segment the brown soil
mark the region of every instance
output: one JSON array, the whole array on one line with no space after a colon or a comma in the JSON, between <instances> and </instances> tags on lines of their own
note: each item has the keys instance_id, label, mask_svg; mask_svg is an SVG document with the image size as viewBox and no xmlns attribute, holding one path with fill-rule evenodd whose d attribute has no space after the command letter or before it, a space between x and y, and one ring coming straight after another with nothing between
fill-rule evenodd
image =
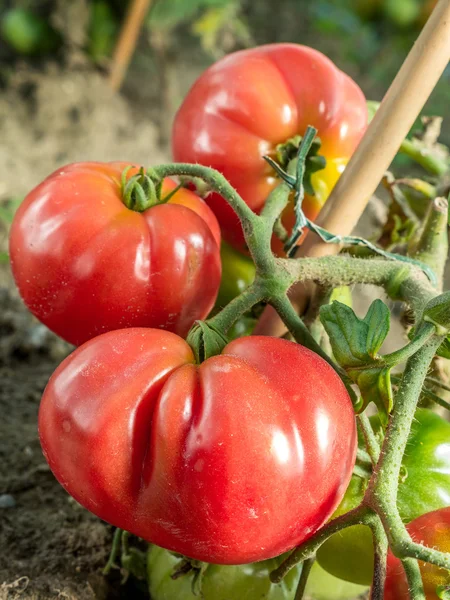
<instances>
[{"instance_id":1,"label":"brown soil","mask_svg":"<svg viewBox=\"0 0 450 600\"><path fill-rule=\"evenodd\" d=\"M49 470L40 449L37 431L37 415L40 397L50 375L62 358L70 349L30 316L17 298L8 268L0 264L0 600L61 598L73 600L112 599L124 597L138 599L141 594L130 581L120 586L121 574L115 569L107 579L101 574L111 547L112 529L78 505L58 484ZM35 70L20 64L9 80L7 89L0 98L0 201L23 196L44 177L63 164L83 160L127 160L144 164L164 162L165 156L156 143L156 129L147 116L144 106L136 107L121 96L111 92L101 74L81 62L66 70L54 64ZM6 250L6 226L0 222L0 250Z\"/></svg>"}]
</instances>

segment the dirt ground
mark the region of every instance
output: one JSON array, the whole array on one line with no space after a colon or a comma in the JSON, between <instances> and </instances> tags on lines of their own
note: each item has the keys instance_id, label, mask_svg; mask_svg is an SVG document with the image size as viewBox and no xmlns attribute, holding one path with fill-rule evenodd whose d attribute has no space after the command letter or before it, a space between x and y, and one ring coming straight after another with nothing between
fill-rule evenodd
<instances>
[{"instance_id":1,"label":"dirt ground","mask_svg":"<svg viewBox=\"0 0 450 600\"><path fill-rule=\"evenodd\" d=\"M70 347L59 341L29 316L16 295L8 267L0 265L0 508L0 600L61 598L73 600L109 599L124 597L140 598L138 590L119 585L120 573L114 570L108 579L101 574L111 547L112 528L91 515L70 498L57 483L47 466L40 449L37 431L37 414L40 397L50 375ZM8 90L0 96L0 201L23 196L42 179L58 167L73 161L121 159L149 164L163 162L167 156L157 147L155 127L145 114L145 106L136 106L110 90L101 74L81 64L67 71L54 64L46 67L44 73L19 65L8 85ZM6 250L7 233L4 224L0 234L0 250Z\"/></svg>"}]
</instances>

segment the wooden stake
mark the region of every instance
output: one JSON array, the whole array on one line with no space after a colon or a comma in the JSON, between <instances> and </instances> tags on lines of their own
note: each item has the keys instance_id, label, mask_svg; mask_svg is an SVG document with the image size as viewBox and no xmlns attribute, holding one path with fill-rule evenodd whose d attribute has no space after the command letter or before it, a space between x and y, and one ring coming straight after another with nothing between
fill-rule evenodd
<instances>
[{"instance_id":1,"label":"wooden stake","mask_svg":"<svg viewBox=\"0 0 450 600\"><path fill-rule=\"evenodd\" d=\"M368 129L317 219L319 225L335 234L344 236L350 234L356 224L403 141L450 60L450 0L440 0L391 85ZM335 244L325 244L314 234L310 232L296 255L310 257L337 254L340 248ZM259 334L280 336L285 332L285 327L274 310L268 306L259 322L255 332ZM295 307L301 312L306 306L311 287L299 284L291 288L290 297Z\"/></svg>"},{"instance_id":2,"label":"wooden stake","mask_svg":"<svg viewBox=\"0 0 450 600\"><path fill-rule=\"evenodd\" d=\"M133 0L127 15L123 26L114 52L109 79L110 86L116 91L120 89L124 79L138 40L139 34L142 24L151 4L151 0Z\"/></svg>"}]
</instances>

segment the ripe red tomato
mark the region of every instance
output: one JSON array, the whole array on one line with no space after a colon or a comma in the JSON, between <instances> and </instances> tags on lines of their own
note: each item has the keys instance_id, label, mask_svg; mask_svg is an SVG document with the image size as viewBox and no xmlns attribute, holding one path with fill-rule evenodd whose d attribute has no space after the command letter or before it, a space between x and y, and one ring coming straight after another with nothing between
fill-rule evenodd
<instances>
[{"instance_id":1,"label":"ripe red tomato","mask_svg":"<svg viewBox=\"0 0 450 600\"><path fill-rule=\"evenodd\" d=\"M82 345L59 366L45 390L39 413L39 432L44 453L57 479L78 502L103 519L160 546L193 558L217 564L241 564L277 556L305 539L327 521L342 498L350 478L355 459L356 435L353 407L344 385L331 367L315 353L293 342L269 337L244 337L229 343L221 353L196 366L192 351L184 340L169 332L152 329L131 328L104 334Z\"/></svg>"},{"instance_id":2,"label":"ripe red tomato","mask_svg":"<svg viewBox=\"0 0 450 600\"><path fill-rule=\"evenodd\" d=\"M165 203L155 205L140 213L129 209L122 201L120 177L126 163L80 163L64 167L50 176L27 196L15 216L10 235L10 254L13 273L21 295L31 312L58 335L76 345L108 330L137 326L164 328L184 336L195 320L205 318L213 306L219 288L221 274L220 251L220 231L213 213L201 199L189 190L181 189ZM163 182L162 198L177 186L174 181L167 179Z\"/></svg>"},{"instance_id":3,"label":"ripe red tomato","mask_svg":"<svg viewBox=\"0 0 450 600\"><path fill-rule=\"evenodd\" d=\"M415 541L444 552L450 552L450 506L425 514L408 524L407 528L411 536ZM389 552L387 576L385 588L385 600L409 600L408 584L400 561ZM439 586L450 586L450 572L431 564L419 561L425 593L427 600L440 600L435 590Z\"/></svg>"},{"instance_id":4,"label":"ripe red tomato","mask_svg":"<svg viewBox=\"0 0 450 600\"><path fill-rule=\"evenodd\" d=\"M200 163L221 171L256 213L261 210L269 193L279 181L271 167L261 158L265 155L274 155L276 146L304 133L308 125L316 126L322 143L321 154L327 158L326 168L312 175L315 196L306 196L303 207L308 217L314 219L331 191L363 134L367 124L367 110L364 95L358 86L326 57L316 50L301 45L281 43L263 46L230 54L216 63L203 73L190 90L175 119L172 139L174 160L182 162ZM242 229L235 214L218 194L212 193L206 200L217 216L225 239L240 249L244 243ZM294 223L292 205L284 216L285 225L289 227Z\"/></svg>"}]
</instances>

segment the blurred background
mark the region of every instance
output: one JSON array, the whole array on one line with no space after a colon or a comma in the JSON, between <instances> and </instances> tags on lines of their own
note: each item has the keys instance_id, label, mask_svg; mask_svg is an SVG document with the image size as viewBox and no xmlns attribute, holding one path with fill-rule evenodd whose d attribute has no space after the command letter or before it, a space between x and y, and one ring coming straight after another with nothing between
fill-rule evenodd
<instances>
[{"instance_id":1,"label":"blurred background","mask_svg":"<svg viewBox=\"0 0 450 600\"><path fill-rule=\"evenodd\" d=\"M435 5L435 0L155 0L148 3L128 68L118 77L116 47L132 0L0 0L0 401L3 415L0 423L0 547L4 551L0 557L0 598L114 598L126 595L126 588L106 582L101 573L111 544L111 529L79 507L56 483L42 457L36 431L36 413L41 392L52 370L69 348L39 324L26 312L15 292L8 266L7 231L15 210L27 192L58 167L71 162L89 160L124 160L150 166L170 159L169 139L172 117L192 83L207 66L228 52L258 44L287 41L310 45L326 54L360 84L368 99L380 101ZM425 108L423 114L449 116L450 70L446 70ZM443 125L440 141L450 144L450 118ZM396 164L399 172L412 168L404 157ZM139 598L139 591L134 589L128 597Z\"/></svg>"}]
</instances>

